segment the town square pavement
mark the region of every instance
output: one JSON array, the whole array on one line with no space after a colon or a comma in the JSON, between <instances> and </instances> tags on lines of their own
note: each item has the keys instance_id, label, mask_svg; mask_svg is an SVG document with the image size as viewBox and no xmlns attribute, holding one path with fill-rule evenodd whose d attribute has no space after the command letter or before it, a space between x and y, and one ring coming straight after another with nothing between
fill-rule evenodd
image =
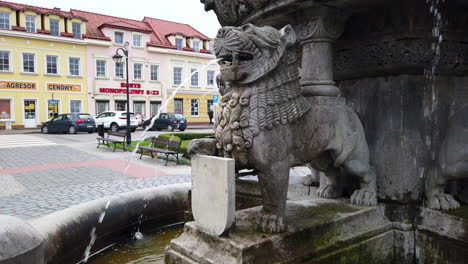
<instances>
[{"instance_id":1,"label":"town square pavement","mask_svg":"<svg viewBox=\"0 0 468 264\"><path fill-rule=\"evenodd\" d=\"M190 166L178 165L174 162L170 162L165 167L165 161L145 156L140 160L139 155L117 149L114 153L111 148L104 147L96 148L96 134L60 135L44 135L37 133L0 135L0 215L10 215L25 219L33 218L89 201L139 189L171 184L190 182ZM132 138L137 139L141 137L141 132L135 132ZM300 169L296 169L296 174L307 173ZM208 132L210 129L198 129L197 132ZM150 132L147 136L157 135L158 132Z\"/></svg>"}]
</instances>

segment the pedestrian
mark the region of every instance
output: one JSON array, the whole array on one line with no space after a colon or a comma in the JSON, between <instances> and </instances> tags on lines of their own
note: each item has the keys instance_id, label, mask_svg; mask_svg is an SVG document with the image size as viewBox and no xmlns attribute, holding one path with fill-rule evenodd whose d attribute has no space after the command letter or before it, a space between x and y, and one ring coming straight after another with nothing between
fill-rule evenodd
<instances>
[{"instance_id":1,"label":"pedestrian","mask_svg":"<svg viewBox=\"0 0 468 264\"><path fill-rule=\"evenodd\" d=\"M211 108L208 112L209 120L209 124L212 125L213 125L213 111Z\"/></svg>"}]
</instances>

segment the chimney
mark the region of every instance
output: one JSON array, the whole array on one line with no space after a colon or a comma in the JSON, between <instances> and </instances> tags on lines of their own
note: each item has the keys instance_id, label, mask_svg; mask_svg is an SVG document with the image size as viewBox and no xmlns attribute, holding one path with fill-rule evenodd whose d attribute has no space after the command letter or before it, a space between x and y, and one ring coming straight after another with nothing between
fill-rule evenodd
<instances>
[{"instance_id":1,"label":"chimney","mask_svg":"<svg viewBox=\"0 0 468 264\"><path fill-rule=\"evenodd\" d=\"M57 7L52 8L55 10L61 11L61 9Z\"/></svg>"}]
</instances>

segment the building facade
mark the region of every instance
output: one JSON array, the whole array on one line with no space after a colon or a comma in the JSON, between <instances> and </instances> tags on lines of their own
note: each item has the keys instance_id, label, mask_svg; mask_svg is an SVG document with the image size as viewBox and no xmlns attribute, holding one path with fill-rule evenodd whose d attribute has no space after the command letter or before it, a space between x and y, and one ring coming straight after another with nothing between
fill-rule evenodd
<instances>
[{"instance_id":1,"label":"building facade","mask_svg":"<svg viewBox=\"0 0 468 264\"><path fill-rule=\"evenodd\" d=\"M208 110L213 106L213 97L218 95L215 78L219 71L218 66L214 61L212 40L189 25L147 17L140 21L72 9L66 12L56 8L50 9L8 2L0 0L0 129L39 127L42 123L61 113L86 112L95 115L108 110L123 111L127 109L126 84L127 75L125 63L117 64L111 57L128 42L128 74L130 86L130 111L144 120L151 117L159 111L184 114L189 124L209 123Z\"/></svg>"},{"instance_id":2,"label":"building facade","mask_svg":"<svg viewBox=\"0 0 468 264\"><path fill-rule=\"evenodd\" d=\"M79 112L87 110L86 55L86 43L81 34L86 31L86 19L74 16L69 13L56 9L46 9L0 1L0 128L31 128L40 126L44 122L61 112Z\"/></svg>"}]
</instances>

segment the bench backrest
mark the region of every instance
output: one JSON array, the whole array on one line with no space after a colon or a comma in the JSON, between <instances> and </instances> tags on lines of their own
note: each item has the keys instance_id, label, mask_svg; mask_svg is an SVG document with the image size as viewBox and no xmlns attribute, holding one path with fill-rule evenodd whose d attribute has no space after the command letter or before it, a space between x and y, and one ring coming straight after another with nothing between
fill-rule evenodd
<instances>
[{"instance_id":1,"label":"bench backrest","mask_svg":"<svg viewBox=\"0 0 468 264\"><path fill-rule=\"evenodd\" d=\"M121 137L125 138L126 137L126 133L121 132L117 132L109 131L107 132L107 136L109 139L109 136L117 137Z\"/></svg>"},{"instance_id":2,"label":"bench backrest","mask_svg":"<svg viewBox=\"0 0 468 264\"><path fill-rule=\"evenodd\" d=\"M172 140L160 138L154 137L152 139L152 144L153 148L155 145L163 145L169 147L173 147L178 149L180 147L181 143L181 142L177 140Z\"/></svg>"}]
</instances>

